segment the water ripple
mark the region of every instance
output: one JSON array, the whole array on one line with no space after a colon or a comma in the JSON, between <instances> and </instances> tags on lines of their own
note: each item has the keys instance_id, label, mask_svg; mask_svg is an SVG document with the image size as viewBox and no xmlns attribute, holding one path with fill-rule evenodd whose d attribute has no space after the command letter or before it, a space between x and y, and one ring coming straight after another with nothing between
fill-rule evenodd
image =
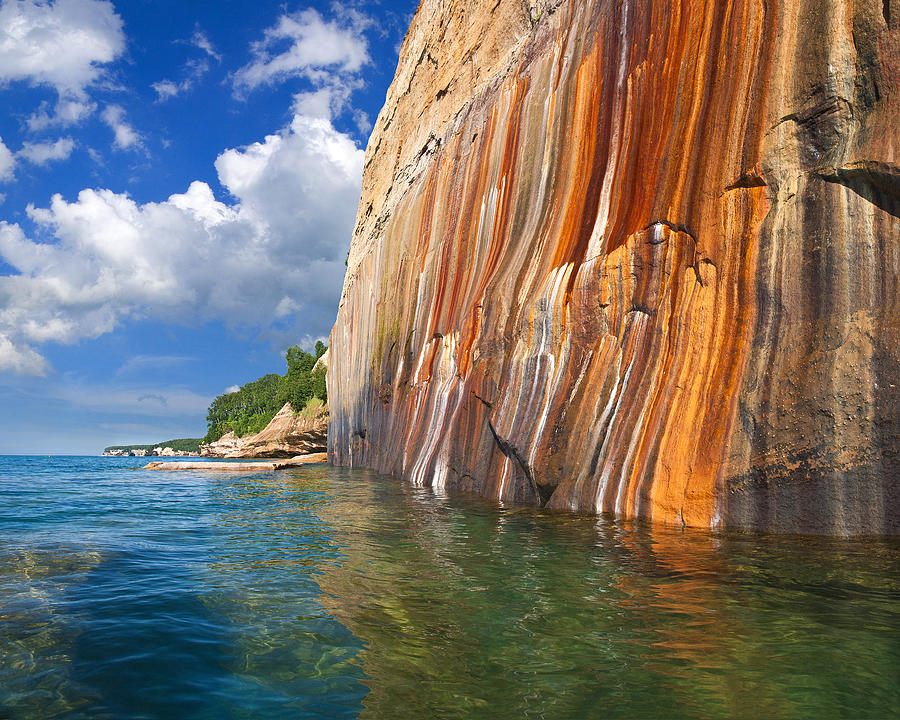
<instances>
[{"instance_id":1,"label":"water ripple","mask_svg":"<svg viewBox=\"0 0 900 720\"><path fill-rule=\"evenodd\" d=\"M0 458L0 718L350 718L621 718L893 717L900 706L896 669L900 664L900 567L897 541L856 541L676 532L630 523L490 505L475 498L441 496L368 473L313 466L276 474L156 473L132 469L129 458Z\"/></svg>"}]
</instances>

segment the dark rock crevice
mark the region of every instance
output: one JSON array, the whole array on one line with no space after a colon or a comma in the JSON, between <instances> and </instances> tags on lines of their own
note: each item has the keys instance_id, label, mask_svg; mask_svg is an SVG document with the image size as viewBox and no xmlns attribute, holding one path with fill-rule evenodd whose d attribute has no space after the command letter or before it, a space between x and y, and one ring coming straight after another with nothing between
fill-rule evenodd
<instances>
[{"instance_id":1,"label":"dark rock crevice","mask_svg":"<svg viewBox=\"0 0 900 720\"><path fill-rule=\"evenodd\" d=\"M682 233L688 236L696 242L698 241L692 229L685 224L665 219L658 219L651 222L641 229L641 233L660 225L667 227L671 230ZM650 240L647 244L659 244L665 241L663 240L656 241Z\"/></svg>"},{"instance_id":2,"label":"dark rock crevice","mask_svg":"<svg viewBox=\"0 0 900 720\"><path fill-rule=\"evenodd\" d=\"M765 179L755 172L745 172L735 181L725 187L725 192L741 189L747 189L767 187Z\"/></svg>"},{"instance_id":3,"label":"dark rock crevice","mask_svg":"<svg viewBox=\"0 0 900 720\"><path fill-rule=\"evenodd\" d=\"M555 487L550 488L539 485L535 478L533 471L526 459L521 455L516 447L499 436L492 422L488 419L488 427L495 442L502 453L513 462L526 481L527 488L532 493L535 501L542 506L548 501Z\"/></svg>"}]
</instances>

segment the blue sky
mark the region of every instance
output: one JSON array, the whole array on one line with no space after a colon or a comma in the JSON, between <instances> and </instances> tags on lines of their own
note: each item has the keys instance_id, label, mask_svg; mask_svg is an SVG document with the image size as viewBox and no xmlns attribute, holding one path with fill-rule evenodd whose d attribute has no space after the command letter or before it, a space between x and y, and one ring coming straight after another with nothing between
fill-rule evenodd
<instances>
[{"instance_id":1,"label":"blue sky","mask_svg":"<svg viewBox=\"0 0 900 720\"><path fill-rule=\"evenodd\" d=\"M94 454L111 444L140 443L205 434L205 409L214 396L268 372L283 372L285 347L326 339L335 317L356 210L365 144L396 66L398 49L415 8L415 2L340 4L215 0L0 0L0 162L0 454Z\"/></svg>"}]
</instances>

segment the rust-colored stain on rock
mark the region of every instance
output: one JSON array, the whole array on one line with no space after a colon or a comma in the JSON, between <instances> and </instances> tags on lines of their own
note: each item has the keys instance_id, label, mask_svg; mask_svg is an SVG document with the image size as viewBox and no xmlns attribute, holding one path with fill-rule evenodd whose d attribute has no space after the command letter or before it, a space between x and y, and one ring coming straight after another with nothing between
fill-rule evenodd
<instances>
[{"instance_id":1,"label":"rust-colored stain on rock","mask_svg":"<svg viewBox=\"0 0 900 720\"><path fill-rule=\"evenodd\" d=\"M473 491L507 503L522 502L686 525L850 534L900 532L900 92L900 11L875 0L703 1L601 0L590 3L456 0L448 5L423 0L404 43L397 73L369 144L357 225L329 363L329 459L336 464L373 467L419 485Z\"/></svg>"}]
</instances>

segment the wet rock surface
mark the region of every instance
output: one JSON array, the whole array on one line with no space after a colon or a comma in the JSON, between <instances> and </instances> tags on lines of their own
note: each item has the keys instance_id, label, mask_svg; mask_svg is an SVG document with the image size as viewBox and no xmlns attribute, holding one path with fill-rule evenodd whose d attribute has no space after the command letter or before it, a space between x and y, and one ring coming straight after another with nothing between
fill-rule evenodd
<instances>
[{"instance_id":1,"label":"wet rock surface","mask_svg":"<svg viewBox=\"0 0 900 720\"><path fill-rule=\"evenodd\" d=\"M867 0L552 2L458 0L448 5L423 0L402 47L398 71L367 148L362 198L329 360L329 459L336 464L372 467L419 484L477 492L497 500L653 519L667 524L841 534L900 533L900 91L900 5Z\"/></svg>"}]
</instances>

